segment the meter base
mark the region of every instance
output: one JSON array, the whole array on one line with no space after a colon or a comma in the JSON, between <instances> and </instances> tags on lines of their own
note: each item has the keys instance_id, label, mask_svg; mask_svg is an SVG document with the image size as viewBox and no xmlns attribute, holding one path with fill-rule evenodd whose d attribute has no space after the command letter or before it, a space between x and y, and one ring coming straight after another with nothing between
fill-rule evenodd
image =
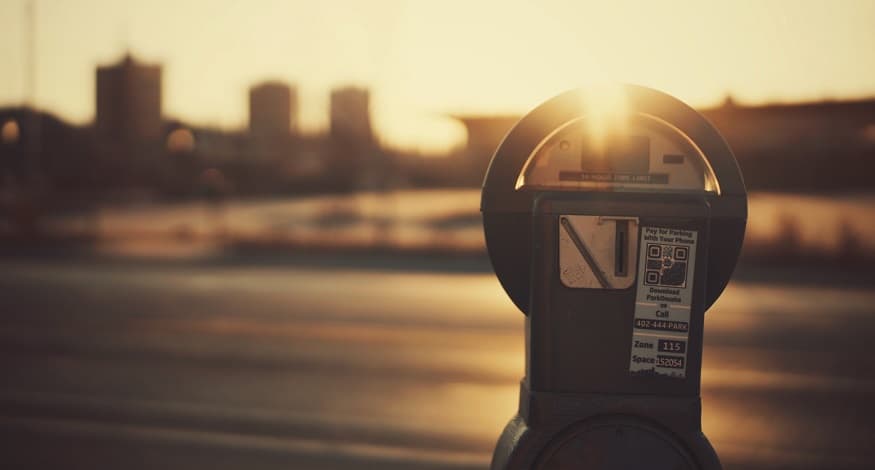
<instances>
[{"instance_id":1,"label":"meter base","mask_svg":"<svg viewBox=\"0 0 875 470\"><path fill-rule=\"evenodd\" d=\"M521 390L520 411L504 429L494 453L491 470L567 469L604 470L639 468L675 470L718 470L722 468L714 450L702 432L700 423L701 407L699 397L679 396L675 397L657 396L530 392L523 383Z\"/></svg>"}]
</instances>

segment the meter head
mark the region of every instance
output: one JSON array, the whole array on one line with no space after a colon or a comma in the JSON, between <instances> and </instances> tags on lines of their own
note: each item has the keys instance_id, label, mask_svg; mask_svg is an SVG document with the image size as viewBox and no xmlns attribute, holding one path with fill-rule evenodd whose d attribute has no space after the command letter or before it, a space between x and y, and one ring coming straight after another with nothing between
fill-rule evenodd
<instances>
[{"instance_id":1,"label":"meter head","mask_svg":"<svg viewBox=\"0 0 875 470\"><path fill-rule=\"evenodd\" d=\"M726 142L706 119L693 109L673 97L648 88L626 85L621 88L625 111L607 127L587 103L594 95L580 90L570 91L551 99L522 118L506 136L493 157L484 181L481 205L486 241L493 266L505 290L522 311L528 313L531 281L532 216L538 199L548 197L570 200L603 201L606 212L594 216L613 217L609 209L612 201L660 201L668 205L693 198L703 199L710 208L713 240L709 254L708 306L714 301L726 285L733 269L742 243L747 211L746 192L739 168ZM596 275L587 287L628 287L635 275L634 256L613 256L614 260L594 260L603 276ZM630 223L614 223L617 233L608 240L590 240L595 243L616 243L619 236L634 245L638 223L630 219ZM561 219L561 225L599 236L597 231L587 230L586 224L603 224L606 220ZM614 270L622 279L612 279Z\"/></svg>"}]
</instances>

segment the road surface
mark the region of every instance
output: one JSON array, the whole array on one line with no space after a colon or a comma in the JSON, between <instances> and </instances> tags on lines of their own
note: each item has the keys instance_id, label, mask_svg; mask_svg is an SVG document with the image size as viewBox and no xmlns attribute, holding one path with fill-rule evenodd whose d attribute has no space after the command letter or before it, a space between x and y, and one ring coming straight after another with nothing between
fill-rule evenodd
<instances>
[{"instance_id":1,"label":"road surface","mask_svg":"<svg viewBox=\"0 0 875 470\"><path fill-rule=\"evenodd\" d=\"M385 269L377 262L356 266L263 266L19 259L0 261L0 366L4 379L0 388L0 434L5 468L327 469L348 468L425 469L486 469L498 434L515 411L523 361L522 315L516 312L490 273ZM871 288L740 281L733 283L707 317L703 379L703 427L728 469L870 469L875 456L875 360L870 343L875 336L875 293Z\"/></svg>"}]
</instances>

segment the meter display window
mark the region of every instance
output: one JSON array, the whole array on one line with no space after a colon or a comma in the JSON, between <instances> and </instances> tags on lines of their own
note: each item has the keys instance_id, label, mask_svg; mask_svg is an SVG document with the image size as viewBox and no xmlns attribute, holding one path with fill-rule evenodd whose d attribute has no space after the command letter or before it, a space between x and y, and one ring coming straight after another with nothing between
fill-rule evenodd
<instances>
[{"instance_id":1,"label":"meter display window","mask_svg":"<svg viewBox=\"0 0 875 470\"><path fill-rule=\"evenodd\" d=\"M689 138L668 123L652 116L639 114L629 118L622 132L601 134L584 117L571 121L543 140L529 158L517 181L517 189L593 191L702 192L720 193L717 181L706 159Z\"/></svg>"}]
</instances>

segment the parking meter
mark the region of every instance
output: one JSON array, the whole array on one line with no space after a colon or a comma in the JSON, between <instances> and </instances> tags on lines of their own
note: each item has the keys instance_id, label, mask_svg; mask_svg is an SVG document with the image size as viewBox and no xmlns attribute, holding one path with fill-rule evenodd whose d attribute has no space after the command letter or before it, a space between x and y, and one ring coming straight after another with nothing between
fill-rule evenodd
<instances>
[{"instance_id":1,"label":"parking meter","mask_svg":"<svg viewBox=\"0 0 875 470\"><path fill-rule=\"evenodd\" d=\"M736 263L743 239L747 214L747 195L740 170L728 145L711 124L693 109L673 97L651 89L628 85L622 88L627 112L617 128L598 134L582 91L570 91L549 100L522 118L503 140L492 159L484 181L481 205L487 249L497 277L516 306L526 314L526 370L521 385L519 411L502 433L493 457L492 469L721 469L718 457L701 430L700 385L704 314L725 288Z\"/></svg>"}]
</instances>

